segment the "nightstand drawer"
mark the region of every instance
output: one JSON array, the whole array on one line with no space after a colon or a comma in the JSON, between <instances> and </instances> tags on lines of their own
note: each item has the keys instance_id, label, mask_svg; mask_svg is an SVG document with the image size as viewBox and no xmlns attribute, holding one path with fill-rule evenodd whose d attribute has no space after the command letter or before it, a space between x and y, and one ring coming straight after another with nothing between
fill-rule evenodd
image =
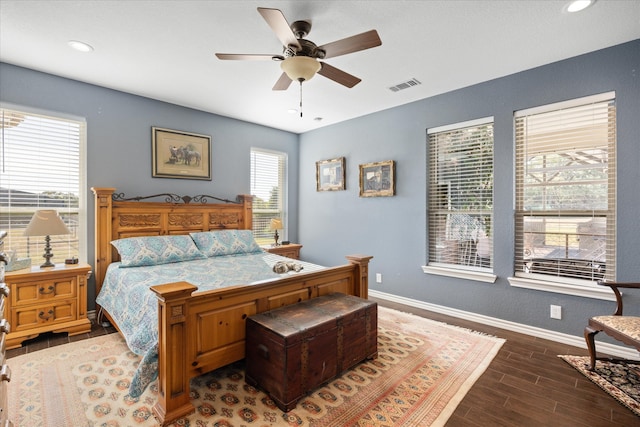
<instances>
[{"instance_id":1,"label":"nightstand drawer","mask_svg":"<svg viewBox=\"0 0 640 427\"><path fill-rule=\"evenodd\" d=\"M289 250L281 250L278 254L285 257L296 259L298 259L299 253L300 252L296 249L291 249Z\"/></svg>"},{"instance_id":2,"label":"nightstand drawer","mask_svg":"<svg viewBox=\"0 0 640 427\"><path fill-rule=\"evenodd\" d=\"M71 335L89 332L91 328L91 323L87 317L87 285L91 267L86 264L59 264L54 267L47 268L33 267L6 273L5 280L9 288L9 297L5 299L5 316L11 323L11 331L6 338L6 346L8 350L21 346L23 341L33 338L43 332L66 332Z\"/></svg>"},{"instance_id":3,"label":"nightstand drawer","mask_svg":"<svg viewBox=\"0 0 640 427\"><path fill-rule=\"evenodd\" d=\"M62 277L64 278L22 283L10 283L13 290L11 294L11 299L12 307L16 307L26 305L40 303L46 300L59 299L76 298L77 280L76 276Z\"/></svg>"},{"instance_id":4,"label":"nightstand drawer","mask_svg":"<svg viewBox=\"0 0 640 427\"><path fill-rule=\"evenodd\" d=\"M12 307L10 315L12 330L14 332L18 332L23 330L45 325L50 325L58 323L62 323L76 320L77 307L76 306L76 300L62 300L49 304L36 306L16 307Z\"/></svg>"},{"instance_id":5,"label":"nightstand drawer","mask_svg":"<svg viewBox=\"0 0 640 427\"><path fill-rule=\"evenodd\" d=\"M271 253L290 258L295 259L299 259L300 255L300 250L303 246L299 244L292 243L286 245L272 246L264 247L265 250Z\"/></svg>"}]
</instances>

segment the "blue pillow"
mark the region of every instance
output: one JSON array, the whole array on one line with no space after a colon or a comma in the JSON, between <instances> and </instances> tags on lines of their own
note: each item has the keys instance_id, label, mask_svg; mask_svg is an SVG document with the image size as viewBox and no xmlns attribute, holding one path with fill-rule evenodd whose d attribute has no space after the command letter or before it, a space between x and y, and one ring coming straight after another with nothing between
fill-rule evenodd
<instances>
[{"instance_id":1,"label":"blue pillow","mask_svg":"<svg viewBox=\"0 0 640 427\"><path fill-rule=\"evenodd\" d=\"M251 230L237 230L224 230L204 232L195 232L190 234L199 250L208 257L238 254L255 253L264 251L255 240Z\"/></svg>"},{"instance_id":2,"label":"blue pillow","mask_svg":"<svg viewBox=\"0 0 640 427\"><path fill-rule=\"evenodd\" d=\"M110 242L119 252L121 260L120 267L151 266L206 258L206 256L199 251L191 237L187 235L173 235L169 236L158 236L136 237L121 239Z\"/></svg>"}]
</instances>

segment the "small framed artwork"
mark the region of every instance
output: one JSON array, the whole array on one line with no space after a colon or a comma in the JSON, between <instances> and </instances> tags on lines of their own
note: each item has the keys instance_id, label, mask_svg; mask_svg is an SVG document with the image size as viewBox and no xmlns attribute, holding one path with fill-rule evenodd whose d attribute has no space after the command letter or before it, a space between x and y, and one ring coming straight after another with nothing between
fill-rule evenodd
<instances>
[{"instance_id":1,"label":"small framed artwork","mask_svg":"<svg viewBox=\"0 0 640 427\"><path fill-rule=\"evenodd\" d=\"M395 196L395 160L363 164L359 165L360 197L370 197Z\"/></svg>"},{"instance_id":2,"label":"small framed artwork","mask_svg":"<svg viewBox=\"0 0 640 427\"><path fill-rule=\"evenodd\" d=\"M152 127L152 178L174 178L208 180L212 180L211 167L211 136L167 129Z\"/></svg>"},{"instance_id":3,"label":"small framed artwork","mask_svg":"<svg viewBox=\"0 0 640 427\"><path fill-rule=\"evenodd\" d=\"M317 191L334 191L345 190L345 158L343 157L333 159L320 161L316 162L316 175Z\"/></svg>"}]
</instances>

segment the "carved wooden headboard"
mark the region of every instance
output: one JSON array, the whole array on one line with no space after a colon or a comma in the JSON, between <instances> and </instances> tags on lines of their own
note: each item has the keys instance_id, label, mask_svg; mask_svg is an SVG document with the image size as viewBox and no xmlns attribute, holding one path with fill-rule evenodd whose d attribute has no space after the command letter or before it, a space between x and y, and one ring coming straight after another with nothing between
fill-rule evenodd
<instances>
[{"instance_id":1,"label":"carved wooden headboard","mask_svg":"<svg viewBox=\"0 0 640 427\"><path fill-rule=\"evenodd\" d=\"M122 193L115 193L115 188L92 187L95 197L95 263L96 295L100 291L108 265L112 262L119 260L119 255L109 242L114 240L128 237L185 234L192 232L226 229L252 229L252 195L238 195L236 202L205 195L190 197L167 193L144 197L125 198ZM147 201L154 198L164 198L163 202ZM223 203L209 203L211 199Z\"/></svg>"}]
</instances>

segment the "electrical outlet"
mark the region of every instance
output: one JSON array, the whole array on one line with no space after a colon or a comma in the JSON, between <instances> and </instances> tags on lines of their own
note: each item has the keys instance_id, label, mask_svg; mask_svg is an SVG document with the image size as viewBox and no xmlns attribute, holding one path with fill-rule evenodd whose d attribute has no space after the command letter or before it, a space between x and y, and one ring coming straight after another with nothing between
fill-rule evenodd
<instances>
[{"instance_id":1,"label":"electrical outlet","mask_svg":"<svg viewBox=\"0 0 640 427\"><path fill-rule=\"evenodd\" d=\"M382 283L382 274L380 273L376 273L376 283Z\"/></svg>"},{"instance_id":2,"label":"electrical outlet","mask_svg":"<svg viewBox=\"0 0 640 427\"><path fill-rule=\"evenodd\" d=\"M550 308L550 317L553 319L562 319L562 307L558 305L551 305Z\"/></svg>"}]
</instances>

